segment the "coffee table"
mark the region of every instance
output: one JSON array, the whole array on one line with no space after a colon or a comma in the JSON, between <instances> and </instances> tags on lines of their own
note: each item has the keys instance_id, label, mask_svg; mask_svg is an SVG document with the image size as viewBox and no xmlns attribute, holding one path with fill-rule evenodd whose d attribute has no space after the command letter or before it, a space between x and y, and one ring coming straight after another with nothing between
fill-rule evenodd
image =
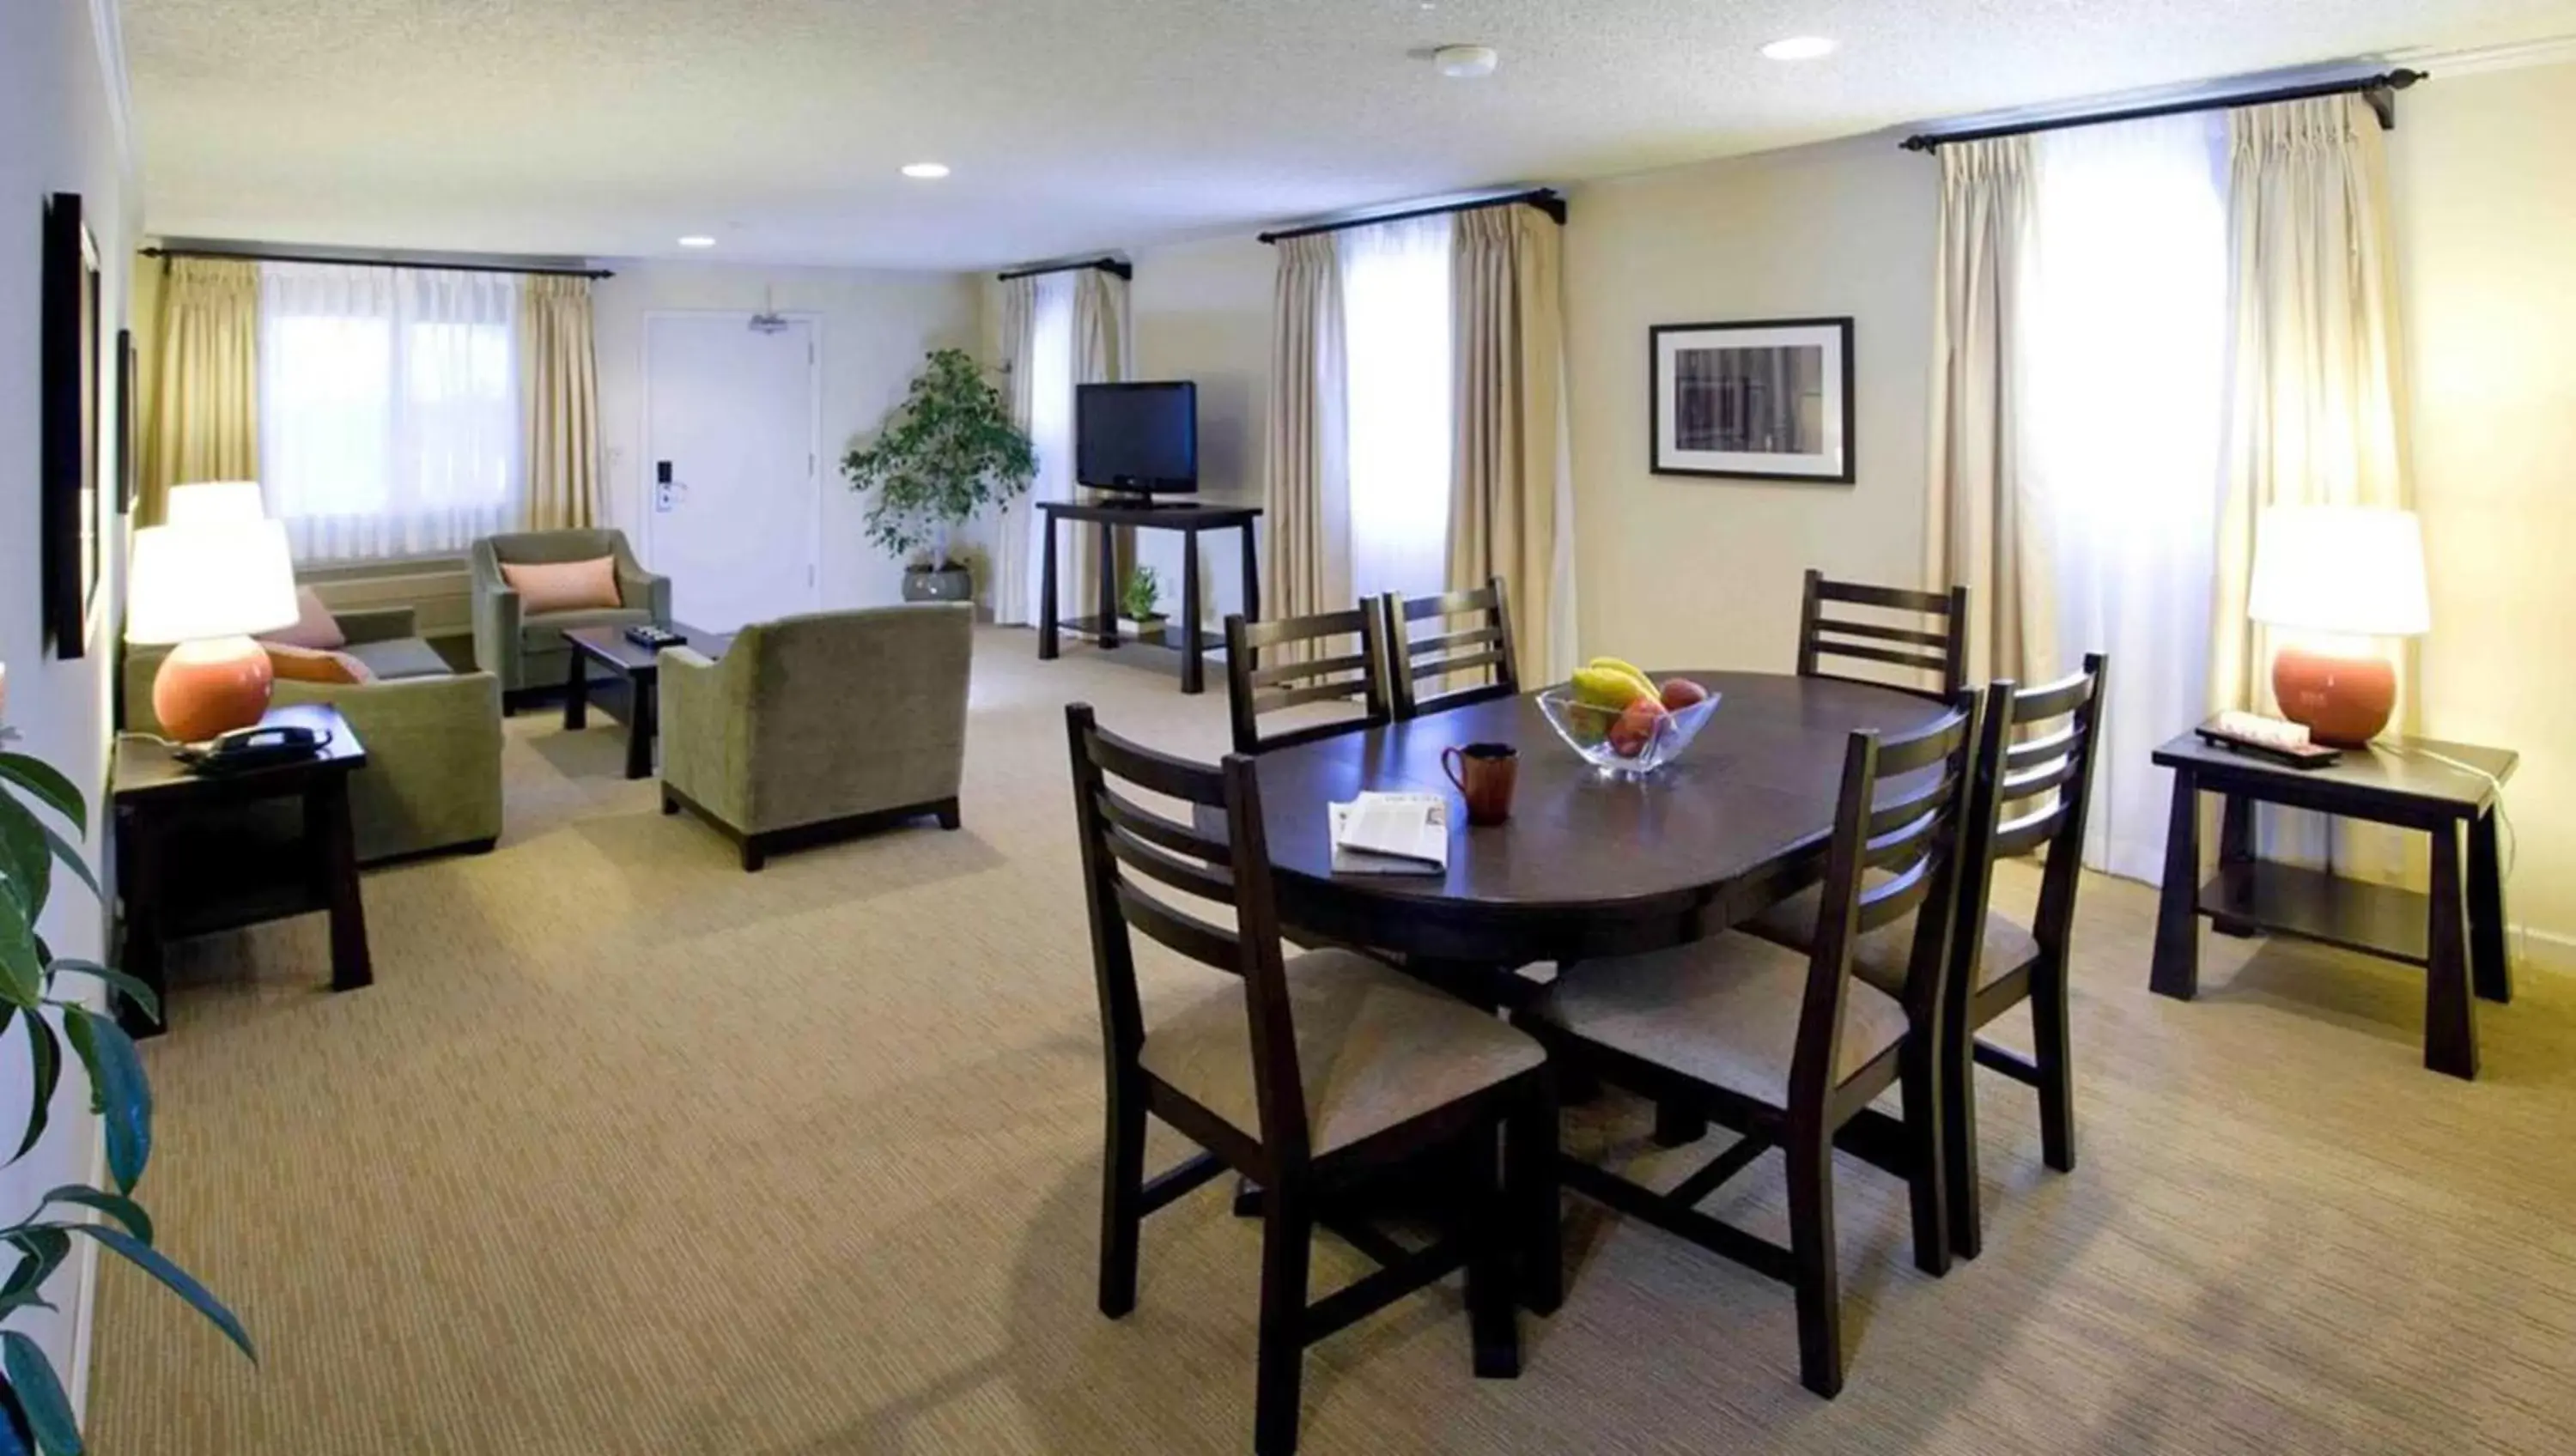
<instances>
[{"instance_id":1,"label":"coffee table","mask_svg":"<svg viewBox=\"0 0 2576 1456\"><path fill-rule=\"evenodd\" d=\"M627 683L629 689L628 732L625 777L631 780L649 777L653 770L654 739L658 729L658 651L649 651L628 639L623 626L610 625L568 629L564 635L571 649L563 722L567 732L586 728L590 665L596 663ZM684 645L710 659L720 658L731 643L731 634L716 634L675 622L670 627L688 638Z\"/></svg>"}]
</instances>

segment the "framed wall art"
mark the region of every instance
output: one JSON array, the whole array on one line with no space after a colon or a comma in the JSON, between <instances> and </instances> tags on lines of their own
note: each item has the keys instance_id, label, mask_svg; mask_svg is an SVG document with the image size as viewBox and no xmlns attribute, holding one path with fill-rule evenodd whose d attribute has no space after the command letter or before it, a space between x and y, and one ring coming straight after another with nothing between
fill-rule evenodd
<instances>
[{"instance_id":1,"label":"framed wall art","mask_svg":"<svg viewBox=\"0 0 2576 1456\"><path fill-rule=\"evenodd\" d=\"M1855 480L1855 422L1853 408L1853 321L1851 317L1660 325L1651 327L1651 469L1655 474L1850 484Z\"/></svg>"},{"instance_id":2,"label":"framed wall art","mask_svg":"<svg viewBox=\"0 0 2576 1456\"><path fill-rule=\"evenodd\" d=\"M40 293L40 359L41 578L44 624L58 659L83 657L100 573L102 479L100 442L102 381L100 255L77 194L57 193L47 201L43 218Z\"/></svg>"}]
</instances>

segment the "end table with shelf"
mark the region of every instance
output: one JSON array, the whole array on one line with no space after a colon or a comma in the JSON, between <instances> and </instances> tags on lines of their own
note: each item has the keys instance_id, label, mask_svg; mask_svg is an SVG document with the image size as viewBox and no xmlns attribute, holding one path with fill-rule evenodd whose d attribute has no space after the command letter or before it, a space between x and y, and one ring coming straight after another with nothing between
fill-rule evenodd
<instances>
[{"instance_id":1,"label":"end table with shelf","mask_svg":"<svg viewBox=\"0 0 2576 1456\"><path fill-rule=\"evenodd\" d=\"M2175 773L2150 989L2186 1001L2198 991L2198 920L2207 916L2221 934L2284 934L2420 967L2426 972L2425 1066L2464 1079L2478 1074L2476 1001L2509 1002L2512 998L2497 820L2501 785L2518 766L2518 755L2508 750L2405 737L2349 750L2331 767L2301 770L2210 744L2187 732L2157 749L2152 760ZM2420 831L2429 838L2430 870L2426 893L2340 877L2327 871L2261 860L2254 855L2253 806L2268 803ZM2206 791L2223 796L2216 871L2203 880L2197 796Z\"/></svg>"},{"instance_id":2,"label":"end table with shelf","mask_svg":"<svg viewBox=\"0 0 2576 1456\"><path fill-rule=\"evenodd\" d=\"M123 968L152 987L168 1016L164 949L170 940L318 910L329 914L333 991L365 987L373 981L348 796L350 776L368 764L364 745L342 716L325 704L272 707L261 722L317 729L327 738L313 757L223 773L197 773L157 739L128 734L117 740L111 790L116 826L124 927ZM284 799L298 802L300 814L263 813L263 807ZM146 1036L160 1029L128 1019L129 1031Z\"/></svg>"}]
</instances>

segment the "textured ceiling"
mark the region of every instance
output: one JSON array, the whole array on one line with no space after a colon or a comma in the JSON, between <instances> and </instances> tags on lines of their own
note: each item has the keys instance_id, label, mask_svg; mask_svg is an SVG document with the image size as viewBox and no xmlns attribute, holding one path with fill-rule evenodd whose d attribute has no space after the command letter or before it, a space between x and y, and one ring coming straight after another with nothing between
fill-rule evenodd
<instances>
[{"instance_id":1,"label":"textured ceiling","mask_svg":"<svg viewBox=\"0 0 2576 1456\"><path fill-rule=\"evenodd\" d=\"M1964 113L2388 51L2504 44L2576 31L2576 0L1437 0L562 0L123 0L149 227L162 235L614 256L671 256L682 233L716 234L721 258L960 268L1043 258L1497 183L1572 180ZM1422 52L1449 40L1498 46L1502 69L1482 83L1442 80ZM1790 66L1757 57L1760 42L1808 33L1842 41L1830 59ZM896 168L926 158L956 169L943 183L908 182Z\"/></svg>"}]
</instances>

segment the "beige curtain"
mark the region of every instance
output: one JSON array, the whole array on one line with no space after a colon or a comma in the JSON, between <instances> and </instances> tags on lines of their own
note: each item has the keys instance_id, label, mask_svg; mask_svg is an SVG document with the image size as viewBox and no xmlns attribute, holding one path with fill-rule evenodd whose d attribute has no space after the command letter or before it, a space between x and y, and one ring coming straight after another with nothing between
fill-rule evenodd
<instances>
[{"instance_id":1,"label":"beige curtain","mask_svg":"<svg viewBox=\"0 0 2576 1456\"><path fill-rule=\"evenodd\" d=\"M2412 508L2406 465L2406 419L2382 129L2363 97L2350 95L2237 109L2229 117L2230 374L2225 441L2226 489L2220 512L2209 692L2211 712L2235 708L2278 714L2268 677L2277 635L2246 617L2257 520L2268 505L2338 504ZM2332 834L2319 816L2266 809L2260 816L2259 852L2272 859L2334 862L2369 879L2421 879L2423 860L2402 835L2348 823ZM2389 639L2379 645L2396 670L2399 689L2391 732L2413 732L2419 723L2413 639Z\"/></svg>"},{"instance_id":2,"label":"beige curtain","mask_svg":"<svg viewBox=\"0 0 2576 1456\"><path fill-rule=\"evenodd\" d=\"M2035 484L2022 455L2025 401L2017 342L2035 263L2035 175L2029 136L1946 144L1938 152L1943 174L1937 257L1932 384L1932 439L1926 522L1925 586L1937 590L1964 583L1970 590L1970 680L2009 676L2029 683L2055 672L2053 581L2046 554L2044 516L2029 494Z\"/></svg>"},{"instance_id":3,"label":"beige curtain","mask_svg":"<svg viewBox=\"0 0 2576 1456\"><path fill-rule=\"evenodd\" d=\"M1072 301L1073 383L1117 383L1127 378L1130 348L1127 280L1095 267L1076 271ZM1097 549L1080 551L1073 575L1078 601L1087 604L1097 600ZM1113 548L1114 569L1121 584L1136 564L1134 529L1119 528ZM1165 605L1177 605L1175 595Z\"/></svg>"},{"instance_id":4,"label":"beige curtain","mask_svg":"<svg viewBox=\"0 0 2576 1456\"><path fill-rule=\"evenodd\" d=\"M533 529L591 528L600 518L599 430L591 280L574 276L530 275L525 278L521 303L521 361L528 526Z\"/></svg>"},{"instance_id":5,"label":"beige curtain","mask_svg":"<svg viewBox=\"0 0 2576 1456\"><path fill-rule=\"evenodd\" d=\"M257 404L258 269L254 263L211 259L167 259L155 343L156 368L136 523L158 524L172 485L201 481L258 479Z\"/></svg>"},{"instance_id":6,"label":"beige curtain","mask_svg":"<svg viewBox=\"0 0 2576 1456\"><path fill-rule=\"evenodd\" d=\"M2277 712L2269 689L2270 633L2246 617L2257 518L2268 505L2339 504L2411 508L2406 472L2406 403L2401 368L2383 136L2375 114L2360 95L2241 108L2230 115L2231 370L2226 440L2226 493L2221 511L2210 691L2212 711L2235 708ZM2412 642L2386 644L2401 684L2394 730L2410 731L2416 723Z\"/></svg>"},{"instance_id":7,"label":"beige curtain","mask_svg":"<svg viewBox=\"0 0 2576 1456\"><path fill-rule=\"evenodd\" d=\"M1261 616L1279 618L1343 609L1351 603L1346 455L1343 302L1338 251L1332 234L1283 239L1278 245L1273 305L1270 398L1265 474L1266 579Z\"/></svg>"},{"instance_id":8,"label":"beige curtain","mask_svg":"<svg viewBox=\"0 0 2576 1456\"><path fill-rule=\"evenodd\" d=\"M1453 406L1454 443L1447 576L1452 589L1477 588L1496 575L1504 579L1512 606L1522 672L1555 682L1574 670L1571 478L1564 383L1561 226L1534 208L1505 205L1468 211L1455 217L1452 260Z\"/></svg>"},{"instance_id":9,"label":"beige curtain","mask_svg":"<svg viewBox=\"0 0 2576 1456\"><path fill-rule=\"evenodd\" d=\"M1017 497L998 515L990 571L994 621L1005 626L1034 624L1037 604L1032 584L1032 555L1039 543L1039 526L1033 490ZM1033 429L1034 409L1032 357L1035 345L1037 279L1021 277L999 282L1001 366L1005 375L1005 391L1013 423L1025 433Z\"/></svg>"}]
</instances>

